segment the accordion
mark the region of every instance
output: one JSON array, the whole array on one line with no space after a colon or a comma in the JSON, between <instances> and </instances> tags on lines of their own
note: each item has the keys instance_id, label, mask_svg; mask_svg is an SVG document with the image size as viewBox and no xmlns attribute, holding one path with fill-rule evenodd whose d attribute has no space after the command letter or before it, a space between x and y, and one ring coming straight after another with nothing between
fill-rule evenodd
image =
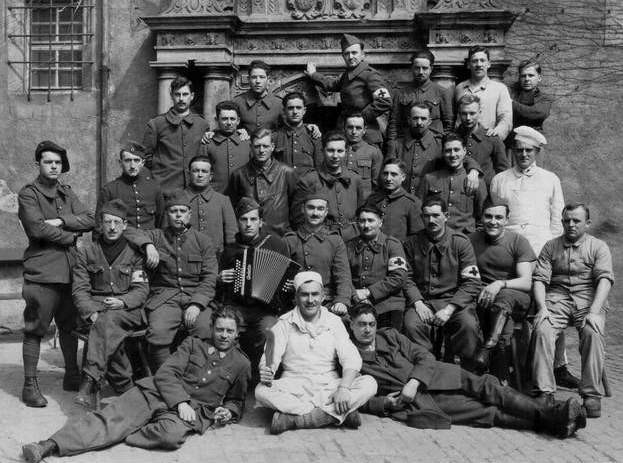
<instances>
[{"instance_id":1,"label":"accordion","mask_svg":"<svg viewBox=\"0 0 623 463\"><path fill-rule=\"evenodd\" d=\"M246 248L240 256L235 259L235 280L233 286L233 295L253 298L265 303L273 305L277 308L281 308L283 299L285 295L284 286L287 280L291 280L300 270L300 265L286 256L271 250L260 248Z\"/></svg>"}]
</instances>

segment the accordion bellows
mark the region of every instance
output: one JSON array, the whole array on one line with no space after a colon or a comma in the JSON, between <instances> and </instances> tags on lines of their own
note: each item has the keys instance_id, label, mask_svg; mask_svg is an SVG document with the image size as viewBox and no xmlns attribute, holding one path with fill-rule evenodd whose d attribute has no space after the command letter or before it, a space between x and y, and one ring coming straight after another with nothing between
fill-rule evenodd
<instances>
[{"instance_id":1,"label":"accordion bellows","mask_svg":"<svg viewBox=\"0 0 623 463\"><path fill-rule=\"evenodd\" d=\"M235 260L235 268L234 294L253 298L268 304L279 301L280 293L284 292L284 286L287 280L291 280L300 269L300 265L282 254L271 250L260 248L249 248L243 250L242 255Z\"/></svg>"}]
</instances>

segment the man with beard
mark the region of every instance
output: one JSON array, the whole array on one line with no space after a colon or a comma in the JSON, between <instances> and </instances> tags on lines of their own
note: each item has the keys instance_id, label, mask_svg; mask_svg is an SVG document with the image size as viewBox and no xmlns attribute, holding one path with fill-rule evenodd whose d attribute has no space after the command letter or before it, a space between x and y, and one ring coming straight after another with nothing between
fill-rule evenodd
<instances>
[{"instance_id":1,"label":"man with beard","mask_svg":"<svg viewBox=\"0 0 623 463\"><path fill-rule=\"evenodd\" d=\"M290 228L290 210L296 186L296 175L293 168L282 163L272 157L275 149L274 134L270 129L259 129L251 135L252 158L246 165L233 172L229 182L228 193L233 204L237 204L242 197L252 197L258 202L265 212L263 218L267 231L282 237Z\"/></svg>"},{"instance_id":2,"label":"man with beard","mask_svg":"<svg viewBox=\"0 0 623 463\"><path fill-rule=\"evenodd\" d=\"M210 342L191 337L187 338L154 376L142 379L132 388L99 411L90 412L77 419L70 418L63 427L46 440L22 446L23 458L30 463L39 463L42 459L52 455L68 456L108 447L123 442L130 446L148 449L176 450L193 434L203 434L214 424L223 425L237 421L242 417L250 369L249 361L236 346L240 316L235 310L220 307L212 315Z\"/></svg>"},{"instance_id":3,"label":"man with beard","mask_svg":"<svg viewBox=\"0 0 623 463\"><path fill-rule=\"evenodd\" d=\"M381 187L371 194L366 203L368 205L373 205L381 211L382 231L387 235L397 238L400 242L404 242L407 238L423 228L420 213L421 201L416 197L406 192L402 186L406 176L407 167L404 162L397 158L389 158L384 161L381 172Z\"/></svg>"},{"instance_id":4,"label":"man with beard","mask_svg":"<svg viewBox=\"0 0 623 463\"><path fill-rule=\"evenodd\" d=\"M482 281L486 285L481 291L478 297L478 306L481 323L487 336L483 345L475 357L475 365L483 371L487 369L492 351L496 349L494 359L490 371L501 379L507 379L506 349L510 344L510 340L513 334L513 320L523 320L531 305L532 272L536 256L527 239L515 232L505 229L509 215L508 205L487 201L484 206L482 218L483 230L477 231L469 236L474 249Z\"/></svg>"},{"instance_id":5,"label":"man with beard","mask_svg":"<svg viewBox=\"0 0 623 463\"><path fill-rule=\"evenodd\" d=\"M143 316L142 307L147 298L149 286L142 256L130 246L124 236L127 225L127 207L121 199L115 199L100 206L100 236L96 241L78 250L77 261L73 269L72 297L80 317L88 327L88 346L86 364L82 365L83 377L78 394L73 401L84 406L90 406L90 394L94 387L98 387L101 380L107 375L110 383L117 393L122 393L132 387L132 372L128 370L129 362L122 348L125 339L130 332L143 327Z\"/></svg>"},{"instance_id":6,"label":"man with beard","mask_svg":"<svg viewBox=\"0 0 623 463\"><path fill-rule=\"evenodd\" d=\"M345 116L344 131L347 142L347 150L345 162L347 167L361 176L363 186L364 198L367 198L370 194L377 186L381 165L383 161L383 155L378 147L371 145L364 141L364 137L366 132L366 125L364 117L361 113L352 113Z\"/></svg>"},{"instance_id":7,"label":"man with beard","mask_svg":"<svg viewBox=\"0 0 623 463\"><path fill-rule=\"evenodd\" d=\"M69 171L69 163L66 150L52 141L43 141L36 146L35 160L39 173L38 177L18 192L18 215L29 242L23 258L23 285L22 294L25 301L24 318L23 359L25 377L21 400L29 407L46 407L47 401L40 391L37 376L37 365L39 360L41 339L47 332L53 317L59 332L59 339L65 365L63 389L74 391L78 389L80 382L80 374L77 364L77 340L71 332L74 328L77 314L71 299L71 269L73 265L76 241L80 235L91 230L95 224L93 215L79 200L70 186L59 182L59 175Z\"/></svg>"},{"instance_id":8,"label":"man with beard","mask_svg":"<svg viewBox=\"0 0 623 463\"><path fill-rule=\"evenodd\" d=\"M338 78L329 78L317 72L315 63L308 62L305 74L317 85L327 92L340 92L342 111L342 115L336 126L342 126L344 122L344 115L354 112L360 112L364 117L368 128L364 140L371 144L380 147L383 141L383 132L377 119L382 116L386 116L391 108L392 100L388 87L378 71L367 64L365 60L364 44L361 40L351 34L343 34L340 42L343 58L347 68L345 72Z\"/></svg>"},{"instance_id":9,"label":"man with beard","mask_svg":"<svg viewBox=\"0 0 623 463\"><path fill-rule=\"evenodd\" d=\"M422 203L422 217L425 229L412 236L404 243L405 253L410 270L406 285L407 307L405 314L405 332L410 339L430 351L433 347L432 337L434 328L441 329L445 339L445 358L451 361L458 357L463 367L470 370L474 368L472 360L481 341L481 333L475 310L478 295L481 289L481 282L473 247L467 237L447 227L448 211L445 201L437 197L430 197Z\"/></svg>"},{"instance_id":10,"label":"man with beard","mask_svg":"<svg viewBox=\"0 0 623 463\"><path fill-rule=\"evenodd\" d=\"M452 91L444 88L430 79L435 59L433 53L426 49L418 51L411 56L411 69L413 76L412 85L405 87L394 97L393 106L389 120L387 135L388 143L407 135L409 127L410 110L415 103L425 103L431 110L430 118L431 120L430 129L437 134L441 135L444 131L452 129L454 122L454 115Z\"/></svg>"},{"instance_id":11,"label":"man with beard","mask_svg":"<svg viewBox=\"0 0 623 463\"><path fill-rule=\"evenodd\" d=\"M212 165L209 159L203 155L199 155L192 158L189 164L190 168L190 185L185 191L189 195L191 211L190 225L196 230L207 234L212 240L218 256L226 244L234 243L234 236L237 230L235 215L229 198L213 189L211 184L212 176Z\"/></svg>"},{"instance_id":12,"label":"man with beard","mask_svg":"<svg viewBox=\"0 0 623 463\"><path fill-rule=\"evenodd\" d=\"M259 382L258 366L266 338L266 332L274 325L280 312L291 308L290 301L293 293L289 292L282 300L281 306L273 306L263 303L252 297L234 294L235 270L235 263L242 255L246 248L265 249L277 252L285 256L289 256L287 247L283 240L276 236L266 233L263 229L263 210L253 198L243 197L238 203L236 209L238 232L234 243L227 245L221 257L219 268L220 298L225 304L235 306L242 316L242 321L240 327L240 345L251 361L254 383Z\"/></svg>"},{"instance_id":13,"label":"man with beard","mask_svg":"<svg viewBox=\"0 0 623 463\"><path fill-rule=\"evenodd\" d=\"M359 208L357 215L360 233L359 237L349 240L346 244L352 278L353 293L352 298L353 302L368 301L375 306L379 314L379 325L392 327L398 330L402 329L405 304L403 293L404 286L406 281L407 269L403 247L398 239L386 235L381 230L382 223L381 212L375 205L365 205Z\"/></svg>"},{"instance_id":14,"label":"man with beard","mask_svg":"<svg viewBox=\"0 0 623 463\"><path fill-rule=\"evenodd\" d=\"M408 426L423 429L449 429L452 423L478 427L499 427L515 429L529 429L564 439L573 435L575 431L586 426L586 412L576 399L543 404L509 387L502 386L496 378L489 375L477 376L456 365L436 361L430 353L392 328L377 329L377 313L370 304L363 302L353 308L350 326L353 339L363 360L361 372L375 378L378 384L378 395L362 407L361 411L406 422Z\"/></svg>"},{"instance_id":15,"label":"man with beard","mask_svg":"<svg viewBox=\"0 0 623 463\"><path fill-rule=\"evenodd\" d=\"M195 96L192 82L185 77L178 76L171 82L170 91L174 106L167 113L159 115L149 121L144 135L143 142L147 154L146 159L146 164L152 171L152 175L159 183L163 190L181 189L189 184L188 165L189 160L199 152L202 136L209 126L208 122L201 116L191 112L191 104Z\"/></svg>"}]
</instances>

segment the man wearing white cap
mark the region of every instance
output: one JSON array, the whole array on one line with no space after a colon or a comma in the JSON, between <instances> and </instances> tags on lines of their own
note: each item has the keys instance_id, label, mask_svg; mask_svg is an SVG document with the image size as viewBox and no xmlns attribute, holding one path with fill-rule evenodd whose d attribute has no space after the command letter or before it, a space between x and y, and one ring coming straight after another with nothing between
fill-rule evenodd
<instances>
[{"instance_id":1,"label":"man wearing white cap","mask_svg":"<svg viewBox=\"0 0 623 463\"><path fill-rule=\"evenodd\" d=\"M257 405L275 409L270 428L271 434L279 434L287 430L302 428L317 428L332 425L342 425L356 429L361 423L357 409L376 394L377 384L371 376L360 376L359 371L362 365L361 357L352 343L341 319L322 306L324 291L321 275L315 272L305 271L297 274L294 279L297 305L294 309L283 315L270 331L263 356L260 362L260 382L255 391ZM278 380L273 378L280 365L283 372ZM338 361L342 371L338 371Z\"/></svg>"}]
</instances>

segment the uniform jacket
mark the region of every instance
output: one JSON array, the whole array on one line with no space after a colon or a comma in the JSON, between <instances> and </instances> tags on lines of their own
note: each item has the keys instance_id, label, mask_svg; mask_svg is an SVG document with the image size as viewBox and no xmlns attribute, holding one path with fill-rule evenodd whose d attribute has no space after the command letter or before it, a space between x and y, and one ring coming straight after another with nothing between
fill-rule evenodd
<instances>
[{"instance_id":1,"label":"uniform jacket","mask_svg":"<svg viewBox=\"0 0 623 463\"><path fill-rule=\"evenodd\" d=\"M103 187L101 191L97 202L96 213L97 231L101 223L101 216L100 212L104 204L113 199L121 199L128 208L127 221L129 225L137 228L152 229L160 227L164 212L164 200L159 183L153 177L147 168L143 168L136 177L132 178L123 174Z\"/></svg>"},{"instance_id":2,"label":"uniform jacket","mask_svg":"<svg viewBox=\"0 0 623 463\"><path fill-rule=\"evenodd\" d=\"M311 270L320 274L325 285L325 291L333 303L343 303L350 306L351 290L351 273L345 244L338 232L330 231L326 226L314 233L309 231L302 225L296 232L288 232L284 236L290 258L300 264L303 270Z\"/></svg>"},{"instance_id":3,"label":"uniform jacket","mask_svg":"<svg viewBox=\"0 0 623 463\"><path fill-rule=\"evenodd\" d=\"M433 243L429 239L424 229L415 235L408 238L404 245L409 271L405 292L409 307L419 299L432 304L437 311L442 308L448 303L454 303L460 310L474 302L481 289L481 282L472 245L468 238L464 235L447 229L439 242Z\"/></svg>"},{"instance_id":4,"label":"uniform jacket","mask_svg":"<svg viewBox=\"0 0 623 463\"><path fill-rule=\"evenodd\" d=\"M486 185L489 186L494 175L507 169L510 165L506 153L506 149L504 144L500 138L496 136L487 136L485 131L479 124L471 133L467 133L459 127L459 132L464 137L467 154L478 163L483 174Z\"/></svg>"},{"instance_id":5,"label":"uniform jacket","mask_svg":"<svg viewBox=\"0 0 623 463\"><path fill-rule=\"evenodd\" d=\"M170 227L165 230L158 229L141 232L129 229L125 232L127 239L136 246L142 247L148 244L153 244L159 253L160 259L158 266L151 278L151 288L150 295L145 305L147 311L154 310L172 298L184 295L190 298L187 305L194 304L204 310L214 298L217 273L217 261L212 240L205 234L189 228L180 233L175 233Z\"/></svg>"},{"instance_id":6,"label":"uniform jacket","mask_svg":"<svg viewBox=\"0 0 623 463\"><path fill-rule=\"evenodd\" d=\"M544 93L538 88L532 91L523 91L518 82L508 88L512 99L513 119L513 127L526 126L542 131L544 121L549 117L551 106L553 102L552 97Z\"/></svg>"},{"instance_id":7,"label":"uniform jacket","mask_svg":"<svg viewBox=\"0 0 623 463\"><path fill-rule=\"evenodd\" d=\"M23 187L18 194L18 215L30 243L24 253L23 261L24 271L24 279L32 282L43 283L70 283L71 269L74 262L75 242L78 235L92 230L95 224L93 212L88 210L79 200L69 185L58 183L52 186L46 184L39 178ZM60 227L56 227L46 224L44 220L59 218L65 223Z\"/></svg>"},{"instance_id":8,"label":"uniform jacket","mask_svg":"<svg viewBox=\"0 0 623 463\"><path fill-rule=\"evenodd\" d=\"M350 112L361 112L365 119L367 128L366 141L373 144L380 144L383 139L377 117L389 112L392 106L392 99L388 92L381 96L373 99L373 93L380 89L385 89L389 88L378 71L370 66L365 62L361 62L353 69L347 70L339 78L331 78L315 72L310 78L323 89L328 92L340 92L343 115Z\"/></svg>"},{"instance_id":9,"label":"uniform jacket","mask_svg":"<svg viewBox=\"0 0 623 463\"><path fill-rule=\"evenodd\" d=\"M293 168L299 176L312 169L317 168L321 165L324 158L320 139L314 139L309 132L304 124L299 127L294 128L283 125L274 133L275 155L275 159Z\"/></svg>"},{"instance_id":10,"label":"uniform jacket","mask_svg":"<svg viewBox=\"0 0 623 463\"><path fill-rule=\"evenodd\" d=\"M421 139L415 139L409 131L403 136L398 138L394 144L389 146L388 157L396 157L405 162L407 168L406 177L403 186L407 192L413 195L417 194L421 178L427 173L435 170L435 164L441 155L441 140L434 132L427 130L424 134Z\"/></svg>"},{"instance_id":11,"label":"uniform jacket","mask_svg":"<svg viewBox=\"0 0 623 463\"><path fill-rule=\"evenodd\" d=\"M245 129L249 135L261 128L265 128L273 130L277 128L282 110L282 100L278 96L268 93L263 97L258 99L253 91L250 90L236 96L233 100L238 106L240 110L241 128Z\"/></svg>"},{"instance_id":12,"label":"uniform jacket","mask_svg":"<svg viewBox=\"0 0 623 463\"><path fill-rule=\"evenodd\" d=\"M390 237L381 232L375 241L367 242L360 237L349 240L346 244L352 279L353 295L355 289L367 288L370 292L370 301L375 307L379 314L396 310L404 311L405 305L405 300L403 296L403 290L406 282L407 270L404 252L402 245L396 238Z\"/></svg>"},{"instance_id":13,"label":"uniform jacket","mask_svg":"<svg viewBox=\"0 0 623 463\"><path fill-rule=\"evenodd\" d=\"M217 252L221 252L226 244L234 242L234 238L237 231L237 223L233 208L230 199L226 196L215 191L211 186L202 191L198 191L190 187L185 190L190 197L191 213L190 225L193 229L206 234L210 237Z\"/></svg>"},{"instance_id":14,"label":"uniform jacket","mask_svg":"<svg viewBox=\"0 0 623 463\"><path fill-rule=\"evenodd\" d=\"M379 176L383 160L383 156L380 150L375 146L371 145L364 141L353 144L349 144L347 148L346 165L349 169L357 173L361 176L363 187L364 196L366 199L378 185Z\"/></svg>"},{"instance_id":15,"label":"uniform jacket","mask_svg":"<svg viewBox=\"0 0 623 463\"><path fill-rule=\"evenodd\" d=\"M82 317L86 318L93 313L104 310L103 301L110 296L120 299L125 303L125 310L132 310L142 307L147 298L149 290L149 285L144 268L144 258L128 244L124 249L110 265L104 255L99 239L78 250L76 264L73 269L72 295L74 304Z\"/></svg>"},{"instance_id":16,"label":"uniform jacket","mask_svg":"<svg viewBox=\"0 0 623 463\"><path fill-rule=\"evenodd\" d=\"M382 212L382 221L383 219L382 231L387 235L393 236L401 242L405 241L407 237L424 228L421 218L421 202L419 198L406 192L401 186L400 188L388 194L384 189L378 189L370 195L366 203L378 207Z\"/></svg>"},{"instance_id":17,"label":"uniform jacket","mask_svg":"<svg viewBox=\"0 0 623 463\"><path fill-rule=\"evenodd\" d=\"M180 402L189 402L193 409L201 411L201 417L213 419L213 411L221 405L231 411L235 421L242 417L251 368L248 358L236 347L227 352L226 356L221 358L218 350L206 342L194 337L187 337L172 355L166 361L153 377L144 378L137 382L139 389L157 391L169 408L175 410Z\"/></svg>"},{"instance_id":18,"label":"uniform jacket","mask_svg":"<svg viewBox=\"0 0 623 463\"><path fill-rule=\"evenodd\" d=\"M202 117L195 113L191 113L181 119L171 108L167 113L159 115L149 121L142 141L148 155L145 163L152 171L153 176L160 184L163 190L181 189L189 184L189 160L200 152L201 138L209 128L209 123Z\"/></svg>"},{"instance_id":19,"label":"uniform jacket","mask_svg":"<svg viewBox=\"0 0 623 463\"><path fill-rule=\"evenodd\" d=\"M409 86L402 89L393 99L393 105L388 126L388 140L393 140L405 136L409 130L410 109L413 104L420 103L427 103L431 108L431 125L428 127L437 134L442 134L446 130L450 130L453 126L454 122L453 95L451 89L445 89L435 82L429 80L420 86Z\"/></svg>"},{"instance_id":20,"label":"uniform jacket","mask_svg":"<svg viewBox=\"0 0 623 463\"><path fill-rule=\"evenodd\" d=\"M251 149L249 140L241 140L239 136L236 132L229 136L217 131L207 144L201 146L201 154L206 155L210 160L212 168L212 185L215 191L219 193L224 193L227 188L231 174L237 169L249 162Z\"/></svg>"},{"instance_id":21,"label":"uniform jacket","mask_svg":"<svg viewBox=\"0 0 623 463\"><path fill-rule=\"evenodd\" d=\"M232 204L236 204L243 196L252 197L257 201L263 209L264 213L263 219L268 232L281 236L290 228L290 211L296 186L296 175L294 169L273 159L268 167L264 169L260 169L253 160L234 172L231 177L228 191Z\"/></svg>"}]
</instances>

